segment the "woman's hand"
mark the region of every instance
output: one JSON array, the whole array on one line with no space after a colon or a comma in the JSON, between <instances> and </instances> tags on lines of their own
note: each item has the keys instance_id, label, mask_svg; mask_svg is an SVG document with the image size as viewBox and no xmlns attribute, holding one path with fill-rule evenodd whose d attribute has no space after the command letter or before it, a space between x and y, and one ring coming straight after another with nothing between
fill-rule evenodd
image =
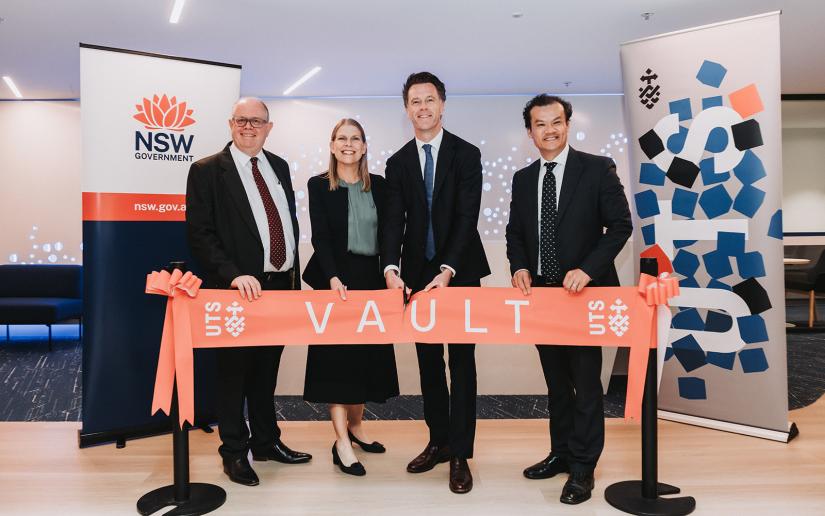
<instances>
[{"instance_id":1,"label":"woman's hand","mask_svg":"<svg viewBox=\"0 0 825 516\"><path fill-rule=\"evenodd\" d=\"M330 279L330 289L338 292L342 300L346 300L346 292L347 288L341 281L337 276Z\"/></svg>"}]
</instances>

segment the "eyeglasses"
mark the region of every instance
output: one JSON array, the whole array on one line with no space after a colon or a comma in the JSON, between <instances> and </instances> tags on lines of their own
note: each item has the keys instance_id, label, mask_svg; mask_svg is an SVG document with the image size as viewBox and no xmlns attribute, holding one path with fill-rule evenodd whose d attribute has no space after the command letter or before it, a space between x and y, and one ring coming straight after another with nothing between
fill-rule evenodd
<instances>
[{"instance_id":1,"label":"eyeglasses","mask_svg":"<svg viewBox=\"0 0 825 516\"><path fill-rule=\"evenodd\" d=\"M260 118L233 117L232 120L235 125L239 127L245 127L249 123L254 128L261 128L269 122L267 120Z\"/></svg>"}]
</instances>

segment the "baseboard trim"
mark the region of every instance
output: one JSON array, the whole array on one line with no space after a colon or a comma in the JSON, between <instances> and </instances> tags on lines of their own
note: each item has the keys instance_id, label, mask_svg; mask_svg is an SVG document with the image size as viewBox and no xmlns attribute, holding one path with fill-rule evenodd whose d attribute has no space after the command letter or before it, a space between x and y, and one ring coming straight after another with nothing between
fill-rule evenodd
<instances>
[{"instance_id":1,"label":"baseboard trim","mask_svg":"<svg viewBox=\"0 0 825 516\"><path fill-rule=\"evenodd\" d=\"M698 426L717 430L760 438L780 442L788 443L800 433L794 422L788 422L788 431L780 431L707 418L662 410L658 410L658 417L665 420Z\"/></svg>"}]
</instances>

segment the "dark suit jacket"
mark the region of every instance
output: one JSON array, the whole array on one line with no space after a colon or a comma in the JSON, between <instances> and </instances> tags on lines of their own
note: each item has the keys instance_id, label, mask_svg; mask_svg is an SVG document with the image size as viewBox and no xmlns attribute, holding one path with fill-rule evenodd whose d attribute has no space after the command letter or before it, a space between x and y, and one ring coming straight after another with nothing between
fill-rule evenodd
<instances>
[{"instance_id":1,"label":"dark suit jacket","mask_svg":"<svg viewBox=\"0 0 825 516\"><path fill-rule=\"evenodd\" d=\"M204 288L229 288L231 281L239 275L258 275L263 273L264 256L263 246L246 193L230 152L229 144L220 152L195 162L190 168L187 181L186 204L186 216L188 241L193 256L205 273ZM268 151L263 152L284 189L289 206L292 227L295 240L294 270L299 267L298 250L299 236L294 194L287 162ZM300 280L297 273L293 275L293 289L300 289Z\"/></svg>"},{"instance_id":2,"label":"dark suit jacket","mask_svg":"<svg viewBox=\"0 0 825 516\"><path fill-rule=\"evenodd\" d=\"M614 260L633 231L628 203L617 175L615 164L611 159L570 149L564 172L558 205L558 246L562 277L570 270L579 268L591 277L593 286L619 286ZM507 254L512 274L521 269L527 269L535 279L537 269L539 235L538 214L538 184L540 159L514 174L509 220L506 230Z\"/></svg>"},{"instance_id":3,"label":"dark suit jacket","mask_svg":"<svg viewBox=\"0 0 825 516\"><path fill-rule=\"evenodd\" d=\"M479 148L444 130L437 158L432 205L433 228L435 243L434 263L448 265L456 271L456 275L450 284L471 284L488 275L490 270L477 228L481 198L482 172ZM389 265L400 266L401 276L408 285L414 285L425 279L421 277L427 263L425 252L429 214L427 208L425 187L416 143L414 138L386 161L387 196L381 251L383 268ZM428 283L433 278L425 278Z\"/></svg>"},{"instance_id":4,"label":"dark suit jacket","mask_svg":"<svg viewBox=\"0 0 825 516\"><path fill-rule=\"evenodd\" d=\"M303 274L303 280L314 289L329 289L329 280L337 275L343 281L339 268L346 258L348 247L348 190L342 186L330 192L328 179L320 175L312 177L308 182L309 207L312 231L312 241L314 252L307 265ZM385 181L383 177L370 174L372 195L375 203L378 219L378 240L380 244L382 234L381 223L385 208Z\"/></svg>"}]
</instances>

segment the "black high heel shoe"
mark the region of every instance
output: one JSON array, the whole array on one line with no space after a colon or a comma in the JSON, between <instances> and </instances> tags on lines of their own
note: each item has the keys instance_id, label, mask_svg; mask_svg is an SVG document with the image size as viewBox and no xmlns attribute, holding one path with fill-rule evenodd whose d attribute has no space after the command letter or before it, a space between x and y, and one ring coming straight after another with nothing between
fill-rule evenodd
<instances>
[{"instance_id":1,"label":"black high heel shoe","mask_svg":"<svg viewBox=\"0 0 825 516\"><path fill-rule=\"evenodd\" d=\"M356 462L348 466L343 465L341 461L336 447L335 441L332 446L332 451L333 463L338 466L341 471L347 474L358 476L363 476L366 474L366 470L360 462Z\"/></svg>"},{"instance_id":2,"label":"black high heel shoe","mask_svg":"<svg viewBox=\"0 0 825 516\"><path fill-rule=\"evenodd\" d=\"M351 441L359 446L363 451L371 453L386 453L386 448L380 442L374 441L370 444L364 442L358 439L352 432L348 430L348 435Z\"/></svg>"}]
</instances>

